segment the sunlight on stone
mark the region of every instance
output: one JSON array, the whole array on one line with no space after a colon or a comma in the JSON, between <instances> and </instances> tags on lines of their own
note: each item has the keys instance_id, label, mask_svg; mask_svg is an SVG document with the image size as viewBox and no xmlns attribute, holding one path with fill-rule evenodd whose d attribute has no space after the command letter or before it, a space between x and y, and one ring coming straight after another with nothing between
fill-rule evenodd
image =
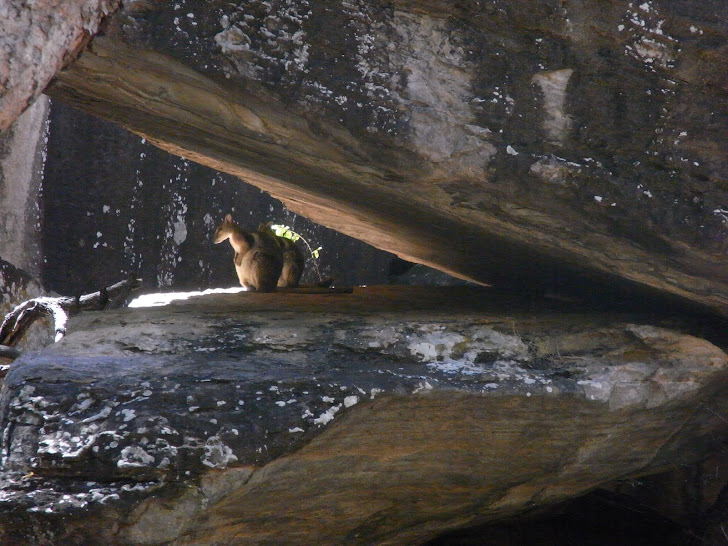
<instances>
[{"instance_id":1,"label":"sunlight on stone","mask_svg":"<svg viewBox=\"0 0 728 546\"><path fill-rule=\"evenodd\" d=\"M141 295L130 302L128 307L138 308L143 307L153 307L164 306L174 301L190 299L190 297L211 294L220 294L224 293L231 294L246 291L242 286L228 288L215 288L202 291L182 292L154 293Z\"/></svg>"}]
</instances>

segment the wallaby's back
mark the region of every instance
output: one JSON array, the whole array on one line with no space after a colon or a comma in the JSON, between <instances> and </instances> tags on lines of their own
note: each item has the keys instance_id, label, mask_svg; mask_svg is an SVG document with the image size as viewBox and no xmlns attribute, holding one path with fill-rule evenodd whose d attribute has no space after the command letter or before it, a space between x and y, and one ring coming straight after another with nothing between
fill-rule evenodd
<instances>
[{"instance_id":1,"label":"wallaby's back","mask_svg":"<svg viewBox=\"0 0 728 546\"><path fill-rule=\"evenodd\" d=\"M305 266L305 261L304 254L296 244L289 239L282 237L278 237L283 253L283 265L281 275L276 286L283 287L298 287Z\"/></svg>"},{"instance_id":2,"label":"wallaby's back","mask_svg":"<svg viewBox=\"0 0 728 546\"><path fill-rule=\"evenodd\" d=\"M275 291L282 267L282 257L280 252L271 252L264 248L254 246L242 257L240 265L236 264L236 269L241 285L247 289L262 292L270 292Z\"/></svg>"},{"instance_id":3,"label":"wallaby's back","mask_svg":"<svg viewBox=\"0 0 728 546\"><path fill-rule=\"evenodd\" d=\"M232 216L228 214L221 225L217 229L214 236L214 242L219 243L228 239L235 252L234 257L234 263L240 283L244 288L255 291L268 292L274 291L280 278L283 264L283 252L274 235L267 230L251 233L242 229L232 220Z\"/></svg>"},{"instance_id":4,"label":"wallaby's back","mask_svg":"<svg viewBox=\"0 0 728 546\"><path fill-rule=\"evenodd\" d=\"M281 274L277 283L277 287L298 287L304 270L305 264L305 257L303 253L295 242L288 238L276 235L273 231L270 224L264 224L260 223L257 233L270 235L274 239L281 250L283 262Z\"/></svg>"}]
</instances>

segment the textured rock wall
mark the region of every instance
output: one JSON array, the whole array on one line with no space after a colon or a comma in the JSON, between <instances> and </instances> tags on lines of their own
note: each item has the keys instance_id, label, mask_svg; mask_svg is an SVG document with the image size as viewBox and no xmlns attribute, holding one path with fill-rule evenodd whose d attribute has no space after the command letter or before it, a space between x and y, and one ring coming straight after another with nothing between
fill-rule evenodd
<instances>
[{"instance_id":1,"label":"textured rock wall","mask_svg":"<svg viewBox=\"0 0 728 546\"><path fill-rule=\"evenodd\" d=\"M162 147L247 179L282 199L291 210L400 255L479 281L537 283L556 262L561 269L556 277L616 276L682 296L725 313L728 306L726 267L726 116L724 107L726 22L716 4L669 0L598 2L374 2L242 1L238 3L189 1L174 3L132 3L121 12L107 32L48 90L51 94L127 126Z\"/></svg>"},{"instance_id":2,"label":"textured rock wall","mask_svg":"<svg viewBox=\"0 0 728 546\"><path fill-rule=\"evenodd\" d=\"M621 315L532 308L528 301L474 288L376 287L329 295L232 293L207 294L157 308L136 308L81 315L69 323L70 335L43 352L21 356L6 377L0 400L0 539L6 542L159 543L193 544L270 542L296 544L329 543L396 544L421 542L449 529L493 521L552 505L616 479L634 478L692 463L724 445L727 405L724 390L728 355L711 342L679 331L710 333L706 325L676 316Z\"/></svg>"},{"instance_id":3,"label":"textured rock wall","mask_svg":"<svg viewBox=\"0 0 728 546\"><path fill-rule=\"evenodd\" d=\"M42 258L40 241L41 221L39 206L39 194L42 184L45 144L47 136L47 120L49 100L43 97L21 115L0 138L0 317L4 317L14 306L23 301L46 294L39 280ZM25 350L38 348L46 345L52 341L52 336L46 321L40 321L30 329L18 348Z\"/></svg>"},{"instance_id":4,"label":"textured rock wall","mask_svg":"<svg viewBox=\"0 0 728 546\"><path fill-rule=\"evenodd\" d=\"M18 116L38 98L50 81L59 70L78 55L92 35L96 33L104 17L115 10L120 4L119 0L39 0L31 3L7 1L0 6L0 28L4 29L0 37L0 132L8 129Z\"/></svg>"},{"instance_id":5,"label":"textured rock wall","mask_svg":"<svg viewBox=\"0 0 728 546\"><path fill-rule=\"evenodd\" d=\"M32 275L38 277L40 272L40 226L39 193L41 189L45 156L44 152L47 136L47 121L49 100L43 97L17 119L10 129L0 136L0 257Z\"/></svg>"}]
</instances>

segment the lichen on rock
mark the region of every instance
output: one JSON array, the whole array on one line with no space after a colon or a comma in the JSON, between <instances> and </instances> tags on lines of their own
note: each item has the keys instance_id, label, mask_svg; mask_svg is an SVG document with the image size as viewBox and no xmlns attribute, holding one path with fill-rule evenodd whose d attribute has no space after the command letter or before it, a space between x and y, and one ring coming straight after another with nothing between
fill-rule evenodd
<instances>
[{"instance_id":1,"label":"lichen on rock","mask_svg":"<svg viewBox=\"0 0 728 546\"><path fill-rule=\"evenodd\" d=\"M0 536L32 538L34 531L23 523L29 518L46 526L45 514L64 514L64 523L53 532L99 538L88 521L98 521L105 543L121 543L147 536L159 541L207 542L219 536L290 537L304 528L307 540L329 541L366 527L366 541L385 535L420 541L463 521L519 513L527 505L560 501L619 477L659 470L677 458L687 461L704 453L722 422L723 400L713 385L724 375L728 356L708 341L626 316L527 310L529 304L470 287L397 287L358 288L353 294L296 294L210 293L157 306L79 315L71 320L69 336L41 353L24 355L7 376L0 400L2 444L0 509L5 513ZM404 513L396 508L415 491L428 502ZM158 347L140 335L153 323ZM284 517L271 522L262 515L272 511ZM299 499L307 498L307 511L297 510ZM357 490L356 503L344 497ZM443 525L431 526L434 513Z\"/></svg>"}]
</instances>

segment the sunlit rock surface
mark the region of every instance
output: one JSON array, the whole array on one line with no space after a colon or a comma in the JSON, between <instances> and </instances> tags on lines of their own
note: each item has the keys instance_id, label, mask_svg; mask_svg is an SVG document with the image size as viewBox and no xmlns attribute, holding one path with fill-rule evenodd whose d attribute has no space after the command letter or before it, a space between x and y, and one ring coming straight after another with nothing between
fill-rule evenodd
<instances>
[{"instance_id":1,"label":"sunlit rock surface","mask_svg":"<svg viewBox=\"0 0 728 546\"><path fill-rule=\"evenodd\" d=\"M576 496L614 479L653 473L702 458L718 445L725 430L727 354L708 341L679 331L699 333L702 326L663 316L611 314L543 307L471 287L430 288L401 286L364 288L338 295L219 293L179 299L168 305L86 314L73 318L62 342L17 360L5 380L0 401L1 450L0 537L5 541L136 543L386 543L421 542L449 529L497 520Z\"/></svg>"},{"instance_id":2,"label":"sunlit rock surface","mask_svg":"<svg viewBox=\"0 0 728 546\"><path fill-rule=\"evenodd\" d=\"M168 150L238 176L272 193L295 212L404 257L477 281L591 291L575 285L574 279L607 280L624 279L690 299L725 314L728 309L728 214L725 98L727 21L714 3L667 0L565 3L553 1L438 2L398 1L326 3L244 0L233 2L192 0L185 2L129 2L75 64L60 74L47 93L127 127Z\"/></svg>"}]
</instances>

